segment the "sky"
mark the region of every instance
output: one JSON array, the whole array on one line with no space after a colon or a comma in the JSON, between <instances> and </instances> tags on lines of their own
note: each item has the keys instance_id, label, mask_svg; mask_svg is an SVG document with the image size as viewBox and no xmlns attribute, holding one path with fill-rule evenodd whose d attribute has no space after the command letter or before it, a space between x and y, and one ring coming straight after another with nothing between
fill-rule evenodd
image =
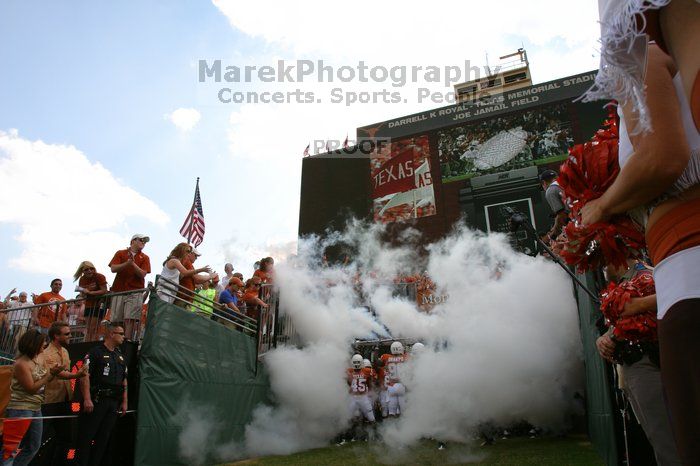
<instances>
[{"instance_id":1,"label":"sky","mask_svg":"<svg viewBox=\"0 0 700 466\"><path fill-rule=\"evenodd\" d=\"M402 85L379 74L394 67L459 66L464 82L465 64L482 68L520 47L526 48L535 84L595 69L598 63L597 3L591 0L458 2L443 1L327 2L148 0L115 2L6 0L0 3L0 243L0 294L3 298L11 288L39 293L47 290L53 277L64 279L63 297L73 297L72 275L81 261L90 260L112 281L107 264L116 250L126 248L134 232L151 236L144 252L151 257L153 281L169 251L182 239L178 231L191 206L198 176L207 229L197 265L208 265L222 273L225 261L249 277L254 261L269 254L280 259L296 251L302 155L307 144L340 144L348 134L352 141L357 127L445 105L437 100L453 88L443 82L428 82L422 73ZM257 94L314 92L313 102L221 102L218 92ZM200 61L210 66L219 59L223 67L256 67L249 81L217 82L207 77L200 83ZM255 74L262 66L278 67L279 62L295 67L283 81ZM341 66L356 70L361 66L377 67L376 79L342 79ZM314 73L296 80L301 60L317 67L321 59L334 79ZM384 90L401 93L399 101L392 104L371 96ZM349 103L354 93L370 97L369 102ZM435 100L418 98L419 89L428 89Z\"/></svg>"}]
</instances>

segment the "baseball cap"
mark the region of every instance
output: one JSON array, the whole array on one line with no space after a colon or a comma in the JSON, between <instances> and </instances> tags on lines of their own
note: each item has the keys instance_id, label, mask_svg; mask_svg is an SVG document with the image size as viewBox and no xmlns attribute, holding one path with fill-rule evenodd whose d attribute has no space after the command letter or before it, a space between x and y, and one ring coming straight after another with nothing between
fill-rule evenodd
<instances>
[{"instance_id":1,"label":"baseball cap","mask_svg":"<svg viewBox=\"0 0 700 466\"><path fill-rule=\"evenodd\" d=\"M243 286L244 286L243 282L238 278L236 277L232 277L229 281L228 283L229 285L234 284L242 287Z\"/></svg>"},{"instance_id":2,"label":"baseball cap","mask_svg":"<svg viewBox=\"0 0 700 466\"><path fill-rule=\"evenodd\" d=\"M201 253L194 247L192 247L191 251L194 255L198 256L201 256Z\"/></svg>"},{"instance_id":3,"label":"baseball cap","mask_svg":"<svg viewBox=\"0 0 700 466\"><path fill-rule=\"evenodd\" d=\"M150 239L147 235L141 234L136 234L132 236L131 241L138 239L140 239L145 243L149 242L150 240Z\"/></svg>"},{"instance_id":4,"label":"baseball cap","mask_svg":"<svg viewBox=\"0 0 700 466\"><path fill-rule=\"evenodd\" d=\"M553 179L557 177L557 173L554 170L548 169L539 174L539 178L540 182L547 180L547 181Z\"/></svg>"}]
</instances>

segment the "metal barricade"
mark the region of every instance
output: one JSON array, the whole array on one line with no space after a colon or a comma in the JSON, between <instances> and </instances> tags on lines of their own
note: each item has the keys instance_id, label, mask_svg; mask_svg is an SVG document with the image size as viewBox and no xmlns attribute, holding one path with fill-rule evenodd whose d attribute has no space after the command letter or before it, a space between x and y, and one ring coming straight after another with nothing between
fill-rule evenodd
<instances>
[{"instance_id":1,"label":"metal barricade","mask_svg":"<svg viewBox=\"0 0 700 466\"><path fill-rule=\"evenodd\" d=\"M180 284L158 275L153 290L160 299L197 314L203 317L208 318L229 327L253 336L257 338L258 332L258 321L241 312L237 312L219 303L209 299L180 285Z\"/></svg>"},{"instance_id":2,"label":"metal barricade","mask_svg":"<svg viewBox=\"0 0 700 466\"><path fill-rule=\"evenodd\" d=\"M56 321L65 322L71 329L71 343L97 341L104 338L102 322L113 318L110 307L114 298L122 296L143 295L143 299L138 298L135 302L142 303L147 298L148 289L140 289L122 292L108 293L98 297L86 298L81 298L38 304L27 303L0 310L0 357L14 358L19 339L29 328L36 328L43 333L48 333L49 324ZM144 318L143 306L138 310L136 318L129 319L131 332L129 339L137 341L142 338ZM86 301L90 304L86 309Z\"/></svg>"},{"instance_id":3,"label":"metal barricade","mask_svg":"<svg viewBox=\"0 0 700 466\"><path fill-rule=\"evenodd\" d=\"M295 330L291 317L280 308L279 290L271 284L263 284L260 289L259 298L269 306L260 310L259 317L259 322L258 357L262 356L269 351L279 346L300 346L300 339Z\"/></svg>"}]
</instances>

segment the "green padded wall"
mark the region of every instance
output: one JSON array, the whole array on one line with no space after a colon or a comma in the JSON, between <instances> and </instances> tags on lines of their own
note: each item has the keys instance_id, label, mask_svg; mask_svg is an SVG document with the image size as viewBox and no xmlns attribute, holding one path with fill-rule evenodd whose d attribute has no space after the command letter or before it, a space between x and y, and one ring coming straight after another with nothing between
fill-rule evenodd
<instances>
[{"instance_id":1,"label":"green padded wall","mask_svg":"<svg viewBox=\"0 0 700 466\"><path fill-rule=\"evenodd\" d=\"M197 413L194 417L206 419L217 426L202 445L189 445L195 451L201 447L203 457L213 446L243 439L245 425L250 421L254 408L261 403L269 403L270 392L268 379L260 364L256 375L255 339L249 336L165 302L152 295L149 303L146 333L141 347L139 365L140 377L135 460L135 465L191 464L182 456L179 441L180 434L192 418L184 413ZM216 458L207 456L196 462L202 464L215 464Z\"/></svg>"}]
</instances>

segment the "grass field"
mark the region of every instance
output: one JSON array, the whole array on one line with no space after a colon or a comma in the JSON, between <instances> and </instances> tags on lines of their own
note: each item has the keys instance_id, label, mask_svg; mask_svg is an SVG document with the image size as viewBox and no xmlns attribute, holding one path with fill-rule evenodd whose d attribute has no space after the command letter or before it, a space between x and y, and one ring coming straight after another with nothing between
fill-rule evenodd
<instances>
[{"instance_id":1,"label":"grass field","mask_svg":"<svg viewBox=\"0 0 700 466\"><path fill-rule=\"evenodd\" d=\"M499 440L493 445L481 447L456 444L449 444L445 450L437 450L436 443L426 441L415 447L404 450L389 450L380 444L369 444L362 442L349 443L341 447L333 446L286 456L277 456L260 458L233 463L228 465L320 465L328 466L337 465L405 465L419 464L424 465L462 464L489 465L550 465L554 466L603 465L602 461L597 455L586 437L573 436L564 438L545 438L541 439L515 438Z\"/></svg>"}]
</instances>

